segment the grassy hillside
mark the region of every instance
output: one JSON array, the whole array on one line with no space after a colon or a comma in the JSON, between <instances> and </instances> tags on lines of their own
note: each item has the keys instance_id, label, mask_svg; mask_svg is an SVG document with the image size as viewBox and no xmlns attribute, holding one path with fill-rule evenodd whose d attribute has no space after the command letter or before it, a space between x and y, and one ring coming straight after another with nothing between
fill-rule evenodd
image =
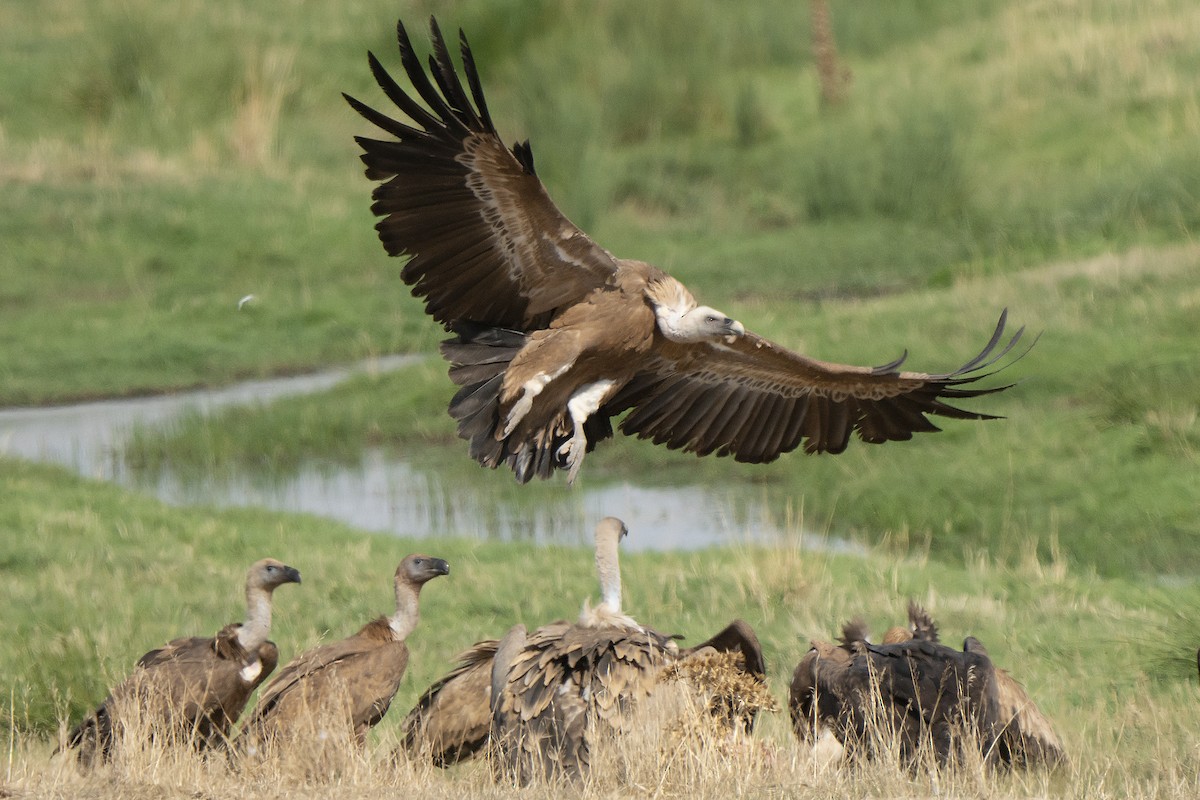
<instances>
[{"instance_id":1,"label":"grassy hillside","mask_svg":"<svg viewBox=\"0 0 1200 800\"><path fill-rule=\"evenodd\" d=\"M949 285L971 275L1017 271L1042 261L1189 237L1198 219L1197 100L1191 88L1200 13L1185 0L1147 5L1098 0L1084 3L890 3L881 8L834 1L834 25L852 82L845 107L822 112L810 56L806 5L768 1L748 10L718 3L568 3L547 14L543 3L346 2L335 6L209 2L101 4L53 0L32 11L19 3L0 10L0 273L0 404L155 390L289 370L376 352L430 348L436 337L375 240L352 134L369 129L340 101L341 90L379 103L364 58L369 47L395 67L394 21L401 14L420 38L429 11L438 10L447 30L463 25L474 43L493 112L506 139L532 138L540 173L563 209L612 251L655 261L674 271L714 305L761 303L783 317L806 317L826 299ZM898 335L878 342L888 352L906 345ZM257 297L240 315L235 304L248 293Z\"/></svg>"}]
</instances>

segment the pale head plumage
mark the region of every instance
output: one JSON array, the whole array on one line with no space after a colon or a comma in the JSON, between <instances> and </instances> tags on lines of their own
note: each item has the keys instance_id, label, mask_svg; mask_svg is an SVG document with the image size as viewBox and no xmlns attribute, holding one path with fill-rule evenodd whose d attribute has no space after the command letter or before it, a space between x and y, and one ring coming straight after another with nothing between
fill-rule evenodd
<instances>
[{"instance_id":1,"label":"pale head plumage","mask_svg":"<svg viewBox=\"0 0 1200 800\"><path fill-rule=\"evenodd\" d=\"M247 572L246 583L246 598L247 612L245 621L238 630L237 637L240 645L249 652L255 650L268 640L271 623L271 611L272 593L278 587L287 583L301 583L301 576L298 570L272 558L265 558L252 565Z\"/></svg>"},{"instance_id":2,"label":"pale head plumage","mask_svg":"<svg viewBox=\"0 0 1200 800\"><path fill-rule=\"evenodd\" d=\"M286 583L302 583L299 571L273 558L265 558L252 565L248 570L246 584L248 592L253 589L270 591Z\"/></svg>"},{"instance_id":3,"label":"pale head plumage","mask_svg":"<svg viewBox=\"0 0 1200 800\"><path fill-rule=\"evenodd\" d=\"M394 582L396 601L396 613L387 619L396 641L404 641L415 628L419 620L418 598L423 584L436 577L449 574L450 570L448 562L443 559L420 554L411 554L402 560L395 571Z\"/></svg>"},{"instance_id":4,"label":"pale head plumage","mask_svg":"<svg viewBox=\"0 0 1200 800\"><path fill-rule=\"evenodd\" d=\"M653 306L658 328L667 339L679 343L693 343L718 340L745 335L745 329L741 323L708 306L699 306L690 291L674 278L666 275L648 284L645 294Z\"/></svg>"}]
</instances>

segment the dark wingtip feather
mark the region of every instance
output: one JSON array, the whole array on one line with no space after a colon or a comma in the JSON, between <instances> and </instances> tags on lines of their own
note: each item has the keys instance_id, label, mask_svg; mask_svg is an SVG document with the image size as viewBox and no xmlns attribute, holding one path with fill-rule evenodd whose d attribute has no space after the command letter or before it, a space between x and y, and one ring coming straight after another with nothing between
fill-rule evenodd
<instances>
[{"instance_id":1,"label":"dark wingtip feather","mask_svg":"<svg viewBox=\"0 0 1200 800\"><path fill-rule=\"evenodd\" d=\"M471 92L480 117L487 130L495 132L495 127L490 116L476 65L465 33L460 27L459 34L460 53L462 57L463 65Z\"/></svg>"},{"instance_id":2,"label":"dark wingtip feather","mask_svg":"<svg viewBox=\"0 0 1200 800\"><path fill-rule=\"evenodd\" d=\"M872 374L877 375L887 374L897 371L900 366L907 360L909 354L906 348L899 357L892 362L872 368Z\"/></svg>"}]
</instances>

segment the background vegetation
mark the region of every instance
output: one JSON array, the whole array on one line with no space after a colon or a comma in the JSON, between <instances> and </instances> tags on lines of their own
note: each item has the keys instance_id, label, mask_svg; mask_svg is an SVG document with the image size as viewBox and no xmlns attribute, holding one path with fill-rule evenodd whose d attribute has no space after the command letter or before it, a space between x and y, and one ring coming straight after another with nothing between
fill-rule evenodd
<instances>
[{"instance_id":1,"label":"background vegetation","mask_svg":"<svg viewBox=\"0 0 1200 800\"><path fill-rule=\"evenodd\" d=\"M759 471L622 441L591 454L583 480L742 481L805 513L805 525L874 543L868 559L742 549L631 558L628 604L653 624L697 637L736 614L751 620L767 642L777 694L809 636L829 636L843 618L862 611L880 628L899 615L909 594L925 600L953 634L978 634L1058 721L1077 760L1064 783L976 787L967 793L1195 796L1194 660L1200 534L1198 285L1200 12L1190 0L831 3L839 49L852 78L845 105L822 109L812 65L806 4L515 0L286 2L47 2L0 4L0 405L41 404L220 383L396 351L433 352L439 338L376 241L352 135L369 130L340 100L341 91L381 104L365 62L367 48L395 67L394 20L400 15L420 41L428 14L470 35L495 120L508 140L531 138L541 177L566 213L611 251L664 265L707 301L784 344L825 359L879 364L909 347L913 369L949 369L974 354L1002 306L1042 338L1030 355L1002 376L1022 384L977 406L1010 418L883 448L855 447L835 460L792 456ZM304 570L306 585L281 595L277 640L288 653L349 629L387 603L377 568L420 546L455 562L454 583L431 587L427 630L396 709L475 637L573 612L591 584L589 558L567 551L462 541L410 542L373 538L317 520L263 513L168 509L135 495L14 462L0 462L0 597L11 612L0 619L0 672L10 676L8 782L78 794L68 774L49 779L40 764L59 719L76 717L145 650L176 633L205 631L237 614L238 582L246 564L268 551ZM434 359L397 376L365 378L331 393L137 436L128 453L142 468L265 471L315 457L353 460L366 443L420 449L493 486L511 479L470 465L441 409L449 389ZM818 775L752 778L827 786ZM901 775L880 793L922 792ZM780 721L764 736L792 753Z\"/></svg>"}]
</instances>

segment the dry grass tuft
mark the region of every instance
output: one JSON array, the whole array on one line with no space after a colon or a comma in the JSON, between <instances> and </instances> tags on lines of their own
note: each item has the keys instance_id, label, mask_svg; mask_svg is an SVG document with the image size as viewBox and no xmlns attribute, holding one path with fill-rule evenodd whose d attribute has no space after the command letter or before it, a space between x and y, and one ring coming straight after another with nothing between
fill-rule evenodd
<instances>
[{"instance_id":1,"label":"dry grass tuft","mask_svg":"<svg viewBox=\"0 0 1200 800\"><path fill-rule=\"evenodd\" d=\"M241 163L248 166L263 167L273 163L278 154L280 120L285 103L299 88L295 71L296 47L268 49L264 54L248 56L246 69L234 112L229 140L234 153Z\"/></svg>"}]
</instances>

